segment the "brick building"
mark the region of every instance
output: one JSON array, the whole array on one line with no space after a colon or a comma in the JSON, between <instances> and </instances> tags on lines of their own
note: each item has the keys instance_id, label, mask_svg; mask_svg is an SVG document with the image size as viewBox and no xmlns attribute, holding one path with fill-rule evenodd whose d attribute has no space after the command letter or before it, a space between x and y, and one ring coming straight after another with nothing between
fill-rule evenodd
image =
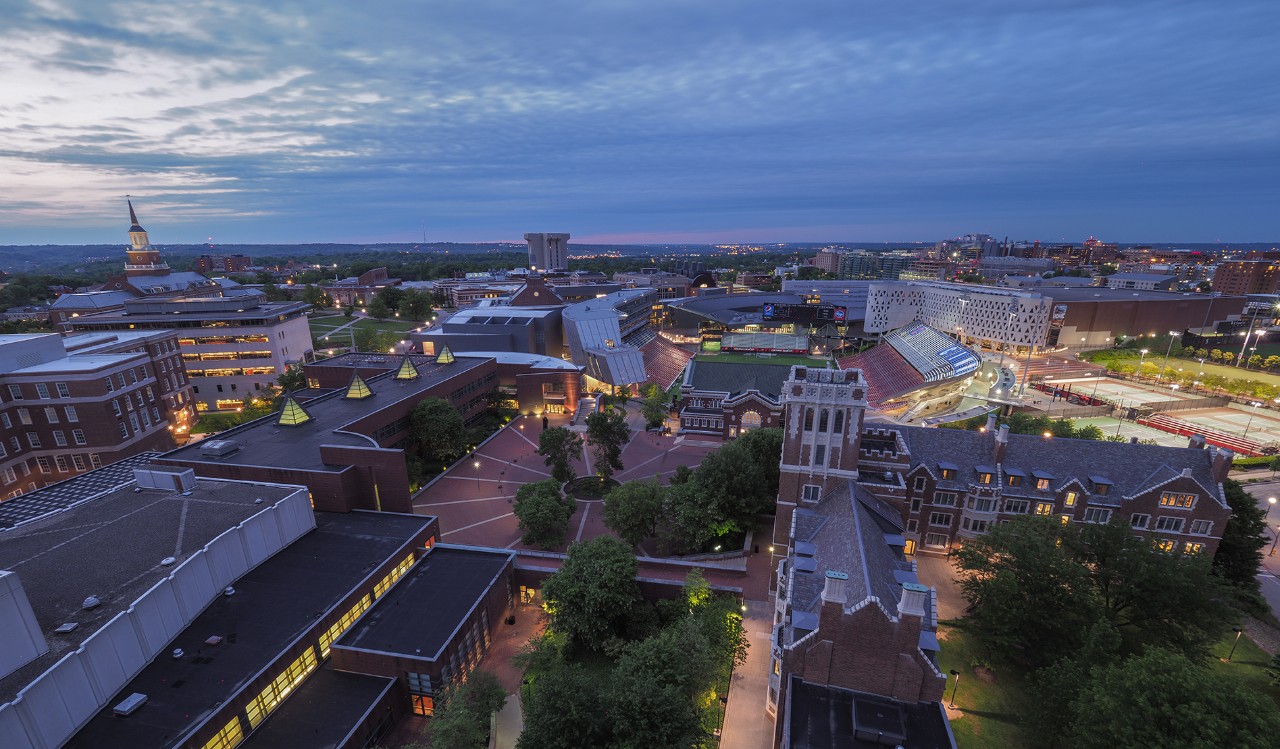
<instances>
[{"instance_id":1,"label":"brick building","mask_svg":"<svg viewBox=\"0 0 1280 749\"><path fill-rule=\"evenodd\" d=\"M1280 291L1280 260L1272 259L1250 259L1226 261L1219 264L1213 274L1211 284L1213 292L1234 295L1261 294L1274 294Z\"/></svg>"},{"instance_id":2,"label":"brick building","mask_svg":"<svg viewBox=\"0 0 1280 749\"><path fill-rule=\"evenodd\" d=\"M252 264L252 257L237 253L229 255L213 254L199 255L194 262L194 270L199 273L206 274L213 272L238 273L245 272Z\"/></svg>"},{"instance_id":3,"label":"brick building","mask_svg":"<svg viewBox=\"0 0 1280 749\"><path fill-rule=\"evenodd\" d=\"M0 335L0 493L9 498L145 451L170 449L191 426L193 415L191 387L184 373L174 331L149 331L71 336L65 339L56 334Z\"/></svg>"},{"instance_id":4,"label":"brick building","mask_svg":"<svg viewBox=\"0 0 1280 749\"><path fill-rule=\"evenodd\" d=\"M731 438L753 429L779 426L782 422L781 388L791 372L788 365L724 363L708 360L694 360L686 367L681 387L679 405L680 433L711 434Z\"/></svg>"},{"instance_id":5,"label":"brick building","mask_svg":"<svg viewBox=\"0 0 1280 749\"><path fill-rule=\"evenodd\" d=\"M327 293L337 306L353 306L362 307L369 304L378 293L387 287L401 285L401 279L389 277L386 267L379 267L367 271L355 277L350 277L321 285L322 290Z\"/></svg>"}]
</instances>

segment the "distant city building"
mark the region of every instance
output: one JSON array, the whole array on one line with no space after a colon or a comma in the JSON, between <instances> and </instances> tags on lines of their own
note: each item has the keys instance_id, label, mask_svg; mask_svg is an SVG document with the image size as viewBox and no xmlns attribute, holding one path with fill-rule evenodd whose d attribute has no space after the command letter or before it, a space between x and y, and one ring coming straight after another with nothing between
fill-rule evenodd
<instances>
[{"instance_id":1,"label":"distant city building","mask_svg":"<svg viewBox=\"0 0 1280 749\"><path fill-rule=\"evenodd\" d=\"M844 253L840 256L837 274L842 279L856 280L897 279L902 272L909 271L916 259L915 254L910 252L875 252L858 251Z\"/></svg>"},{"instance_id":2,"label":"distant city building","mask_svg":"<svg viewBox=\"0 0 1280 749\"><path fill-rule=\"evenodd\" d=\"M529 260L529 267L534 270L547 271L568 269L567 243L571 235L567 233L527 233L523 235L528 244Z\"/></svg>"},{"instance_id":3,"label":"distant city building","mask_svg":"<svg viewBox=\"0 0 1280 749\"><path fill-rule=\"evenodd\" d=\"M193 423L192 391L183 371L174 330L60 336L55 334L0 335L0 424L0 493L9 498L145 451L171 449L177 436L184 435Z\"/></svg>"},{"instance_id":4,"label":"distant city building","mask_svg":"<svg viewBox=\"0 0 1280 749\"><path fill-rule=\"evenodd\" d=\"M306 360L312 353L312 342L305 312L311 306L303 302L265 302L261 293L245 296L187 299L135 299L124 301L121 310L77 317L68 322L72 330L83 331L174 330L181 348L181 356L192 385L196 408L201 411L234 411L244 408L250 399L267 394L290 364Z\"/></svg>"},{"instance_id":5,"label":"distant city building","mask_svg":"<svg viewBox=\"0 0 1280 749\"><path fill-rule=\"evenodd\" d=\"M639 271L614 273L613 280L630 288L649 288L656 289L660 299L675 299L693 295L700 282L710 287L715 285L714 280L710 280L710 274L704 272L697 281L688 277L647 267Z\"/></svg>"},{"instance_id":6,"label":"distant city building","mask_svg":"<svg viewBox=\"0 0 1280 749\"><path fill-rule=\"evenodd\" d=\"M1041 274L1054 270L1054 262L1046 258L1026 258L1013 256L999 257L984 257L977 264L977 270L979 274L988 279L997 279L1009 274L1022 275Z\"/></svg>"},{"instance_id":7,"label":"distant city building","mask_svg":"<svg viewBox=\"0 0 1280 749\"><path fill-rule=\"evenodd\" d=\"M813 257L806 260L806 264L817 268L826 273L835 275L839 273L840 259L843 252L829 249L823 249Z\"/></svg>"},{"instance_id":8,"label":"distant city building","mask_svg":"<svg viewBox=\"0 0 1280 749\"><path fill-rule=\"evenodd\" d=\"M1178 278L1174 275L1146 273L1116 273L1111 275L1101 277L1101 281L1106 287L1116 289L1157 290L1171 290L1177 286Z\"/></svg>"},{"instance_id":9,"label":"distant city building","mask_svg":"<svg viewBox=\"0 0 1280 749\"><path fill-rule=\"evenodd\" d=\"M322 290L330 296L336 306L349 306L364 307L371 303L374 297L385 288L401 285L401 279L389 277L387 269L379 266L354 277L350 277L321 285Z\"/></svg>"},{"instance_id":10,"label":"distant city building","mask_svg":"<svg viewBox=\"0 0 1280 749\"><path fill-rule=\"evenodd\" d=\"M1280 292L1280 261L1269 259L1245 259L1222 262L1218 265L1212 276L1212 290L1216 293L1236 295L1251 294L1272 294Z\"/></svg>"},{"instance_id":11,"label":"distant city building","mask_svg":"<svg viewBox=\"0 0 1280 749\"><path fill-rule=\"evenodd\" d=\"M194 262L194 271L204 274L216 272L235 273L245 272L252 264L251 257L241 254L224 255L218 254L205 254L197 257Z\"/></svg>"}]
</instances>

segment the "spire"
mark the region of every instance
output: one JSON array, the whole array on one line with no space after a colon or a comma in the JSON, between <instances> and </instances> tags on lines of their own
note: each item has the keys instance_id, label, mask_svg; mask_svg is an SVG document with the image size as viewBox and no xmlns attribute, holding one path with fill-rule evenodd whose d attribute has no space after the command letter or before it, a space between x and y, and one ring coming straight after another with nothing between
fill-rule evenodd
<instances>
[{"instance_id":1,"label":"spire","mask_svg":"<svg viewBox=\"0 0 1280 749\"><path fill-rule=\"evenodd\" d=\"M345 395L343 399L353 399L358 400L371 397L374 393L367 385L359 375L357 370L353 370L352 377Z\"/></svg>"},{"instance_id":2,"label":"spire","mask_svg":"<svg viewBox=\"0 0 1280 749\"><path fill-rule=\"evenodd\" d=\"M403 357L400 367L394 376L394 379L400 381L408 381L417 379L420 375L417 369L411 361L408 352Z\"/></svg>"},{"instance_id":3,"label":"spire","mask_svg":"<svg viewBox=\"0 0 1280 749\"><path fill-rule=\"evenodd\" d=\"M449 364L454 363L455 358L449 347L445 344L438 355L435 361L436 364Z\"/></svg>"},{"instance_id":4,"label":"spire","mask_svg":"<svg viewBox=\"0 0 1280 749\"><path fill-rule=\"evenodd\" d=\"M311 416L291 395L287 395L277 420L277 425L284 426L299 426L311 420Z\"/></svg>"},{"instance_id":5,"label":"spire","mask_svg":"<svg viewBox=\"0 0 1280 749\"><path fill-rule=\"evenodd\" d=\"M126 201L128 203L131 226L129 230L131 232L140 232L145 231L140 225L130 199Z\"/></svg>"}]
</instances>

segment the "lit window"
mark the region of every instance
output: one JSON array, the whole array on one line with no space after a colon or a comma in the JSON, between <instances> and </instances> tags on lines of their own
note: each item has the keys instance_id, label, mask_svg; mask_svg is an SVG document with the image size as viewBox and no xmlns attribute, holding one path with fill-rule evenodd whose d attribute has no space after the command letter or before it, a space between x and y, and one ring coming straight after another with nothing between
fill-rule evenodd
<instances>
[{"instance_id":1,"label":"lit window","mask_svg":"<svg viewBox=\"0 0 1280 749\"><path fill-rule=\"evenodd\" d=\"M1066 507L1074 507L1078 498L1078 493L1074 491L1069 491L1065 493L1064 503Z\"/></svg>"},{"instance_id":2,"label":"lit window","mask_svg":"<svg viewBox=\"0 0 1280 749\"><path fill-rule=\"evenodd\" d=\"M1199 554L1203 548L1203 544L1198 542L1186 542L1183 549L1184 553L1190 555Z\"/></svg>"},{"instance_id":3,"label":"lit window","mask_svg":"<svg viewBox=\"0 0 1280 749\"><path fill-rule=\"evenodd\" d=\"M1035 514L1041 516L1047 516L1052 514L1053 510L1053 504L1049 502L1037 502L1035 510Z\"/></svg>"},{"instance_id":4,"label":"lit window","mask_svg":"<svg viewBox=\"0 0 1280 749\"><path fill-rule=\"evenodd\" d=\"M1047 478L1037 478L1035 488L1038 490L1048 490L1050 487L1050 480Z\"/></svg>"},{"instance_id":5,"label":"lit window","mask_svg":"<svg viewBox=\"0 0 1280 749\"><path fill-rule=\"evenodd\" d=\"M1158 550L1166 553L1170 553L1174 551L1177 545L1175 541L1167 539L1159 539L1154 542L1154 546Z\"/></svg>"},{"instance_id":6,"label":"lit window","mask_svg":"<svg viewBox=\"0 0 1280 749\"><path fill-rule=\"evenodd\" d=\"M1167 492L1163 492L1160 497L1160 507L1183 509L1190 509L1194 507L1196 495L1194 494Z\"/></svg>"}]
</instances>

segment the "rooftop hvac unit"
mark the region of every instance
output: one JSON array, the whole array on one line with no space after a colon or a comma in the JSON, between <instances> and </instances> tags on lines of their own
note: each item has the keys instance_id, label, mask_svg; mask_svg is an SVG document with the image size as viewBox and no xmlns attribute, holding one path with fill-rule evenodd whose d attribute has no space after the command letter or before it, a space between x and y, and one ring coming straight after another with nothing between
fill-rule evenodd
<instances>
[{"instance_id":1,"label":"rooftop hvac unit","mask_svg":"<svg viewBox=\"0 0 1280 749\"><path fill-rule=\"evenodd\" d=\"M239 443L233 440L206 440L202 443L201 454L206 457L224 457L233 453L239 449Z\"/></svg>"},{"instance_id":2,"label":"rooftop hvac unit","mask_svg":"<svg viewBox=\"0 0 1280 749\"><path fill-rule=\"evenodd\" d=\"M139 488L168 490L178 493L185 493L193 490L196 485L196 478L193 469L177 469L135 468L134 473L135 480Z\"/></svg>"},{"instance_id":3,"label":"rooftop hvac unit","mask_svg":"<svg viewBox=\"0 0 1280 749\"><path fill-rule=\"evenodd\" d=\"M113 708L114 714L118 716L128 716L137 711L148 699L147 695L140 693L133 693Z\"/></svg>"}]
</instances>

